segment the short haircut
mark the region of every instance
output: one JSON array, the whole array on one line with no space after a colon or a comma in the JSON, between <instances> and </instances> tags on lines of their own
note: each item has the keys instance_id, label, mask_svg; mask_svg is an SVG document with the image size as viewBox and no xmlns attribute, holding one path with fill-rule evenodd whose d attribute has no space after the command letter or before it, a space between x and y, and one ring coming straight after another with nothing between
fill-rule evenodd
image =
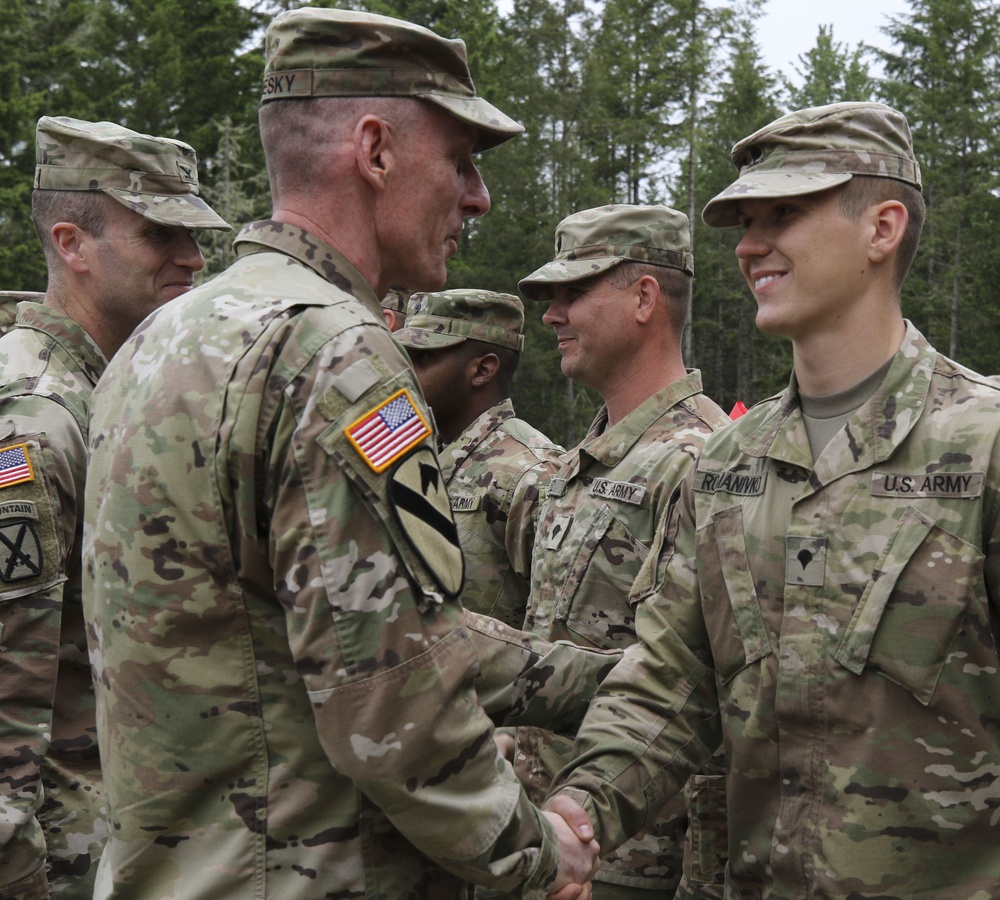
<instances>
[{"instance_id":1,"label":"short haircut","mask_svg":"<svg viewBox=\"0 0 1000 900\"><path fill-rule=\"evenodd\" d=\"M31 218L50 269L58 258L51 237L51 227L60 221L74 224L95 237L102 237L106 227L109 203L116 202L100 191L35 190L31 197Z\"/></svg>"},{"instance_id":2,"label":"short haircut","mask_svg":"<svg viewBox=\"0 0 1000 900\"><path fill-rule=\"evenodd\" d=\"M925 204L922 194L916 187L893 178L855 175L841 189L839 197L840 210L844 216L852 221L857 221L865 211L875 205L890 200L899 201L908 211L908 224L902 240L897 250L894 275L897 290L902 287L916 253L925 217Z\"/></svg>"},{"instance_id":3,"label":"short haircut","mask_svg":"<svg viewBox=\"0 0 1000 900\"><path fill-rule=\"evenodd\" d=\"M499 363L497 373L492 383L492 387L500 400L509 396L512 382L520 361L521 353L513 348L499 346L489 342L471 338L467 339L458 344L441 348L406 347L409 355L416 362L423 357L443 352L451 352L454 356L455 365L464 367L469 361L492 353L497 356Z\"/></svg>"},{"instance_id":4,"label":"short haircut","mask_svg":"<svg viewBox=\"0 0 1000 900\"><path fill-rule=\"evenodd\" d=\"M693 290L693 278L678 268L631 261L625 261L609 271L609 281L617 290L623 290L647 274L656 280L664 298L670 324L673 331L679 338L685 325Z\"/></svg>"},{"instance_id":5,"label":"short haircut","mask_svg":"<svg viewBox=\"0 0 1000 900\"><path fill-rule=\"evenodd\" d=\"M275 200L300 193L312 194L329 180L328 171L329 153L351 134L357 121L364 115L377 115L390 122L400 134L409 130L422 104L410 98L362 97L352 98L330 97L314 97L265 103L259 110L260 133L272 195Z\"/></svg>"}]
</instances>

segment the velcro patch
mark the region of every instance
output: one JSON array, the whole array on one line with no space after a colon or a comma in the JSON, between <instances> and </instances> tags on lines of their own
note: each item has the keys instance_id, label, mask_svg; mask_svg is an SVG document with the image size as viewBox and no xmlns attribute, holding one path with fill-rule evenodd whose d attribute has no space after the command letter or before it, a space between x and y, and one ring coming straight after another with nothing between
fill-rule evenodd
<instances>
[{"instance_id":1,"label":"velcro patch","mask_svg":"<svg viewBox=\"0 0 1000 900\"><path fill-rule=\"evenodd\" d=\"M428 446L412 452L397 464L387 478L387 495L389 504L405 537L445 594L453 598L460 593L464 578L464 560L443 477L437 459Z\"/></svg>"},{"instance_id":2,"label":"velcro patch","mask_svg":"<svg viewBox=\"0 0 1000 900\"><path fill-rule=\"evenodd\" d=\"M694 489L699 492L712 494L721 492L739 496L756 496L763 493L765 478L765 474L761 472L731 471L720 472L697 471L694 481Z\"/></svg>"},{"instance_id":3,"label":"velcro patch","mask_svg":"<svg viewBox=\"0 0 1000 900\"><path fill-rule=\"evenodd\" d=\"M597 478L591 484L589 490L590 495L637 505L641 505L647 489L644 485L626 482L614 481L604 478Z\"/></svg>"},{"instance_id":4,"label":"velcro patch","mask_svg":"<svg viewBox=\"0 0 1000 900\"><path fill-rule=\"evenodd\" d=\"M0 519L15 518L29 518L34 520L38 520L38 511L35 503L31 501L10 501L0 503Z\"/></svg>"},{"instance_id":5,"label":"velcro patch","mask_svg":"<svg viewBox=\"0 0 1000 900\"><path fill-rule=\"evenodd\" d=\"M872 496L923 498L975 498L981 496L984 482L984 474L980 472L974 473L919 473L909 474L874 472L872 478L871 492Z\"/></svg>"},{"instance_id":6,"label":"velcro patch","mask_svg":"<svg viewBox=\"0 0 1000 900\"><path fill-rule=\"evenodd\" d=\"M566 478L555 476L549 479L546 493L548 497L559 498L563 497L567 490L568 482Z\"/></svg>"},{"instance_id":7,"label":"velcro patch","mask_svg":"<svg viewBox=\"0 0 1000 900\"><path fill-rule=\"evenodd\" d=\"M15 485L35 481L35 475L28 452L27 445L23 443L0 448L0 489L11 487Z\"/></svg>"},{"instance_id":8,"label":"velcro patch","mask_svg":"<svg viewBox=\"0 0 1000 900\"><path fill-rule=\"evenodd\" d=\"M482 499L481 495L470 494L456 495L451 495L451 508L453 512L469 512L478 510L480 508Z\"/></svg>"},{"instance_id":9,"label":"velcro patch","mask_svg":"<svg viewBox=\"0 0 1000 900\"><path fill-rule=\"evenodd\" d=\"M197 173L195 167L185 161L177 160L176 165L178 175L182 181L188 184L197 184Z\"/></svg>"},{"instance_id":10,"label":"velcro patch","mask_svg":"<svg viewBox=\"0 0 1000 900\"><path fill-rule=\"evenodd\" d=\"M785 584L822 587L825 578L827 542L825 537L808 537L786 536L786 563Z\"/></svg>"},{"instance_id":11,"label":"velcro patch","mask_svg":"<svg viewBox=\"0 0 1000 900\"><path fill-rule=\"evenodd\" d=\"M43 571L44 557L41 539L34 523L22 520L18 521L9 520L0 521L0 581L7 584L41 576Z\"/></svg>"},{"instance_id":12,"label":"velcro patch","mask_svg":"<svg viewBox=\"0 0 1000 900\"><path fill-rule=\"evenodd\" d=\"M416 407L408 390L404 387L343 430L344 434L372 470L378 473L382 472L431 434L431 427Z\"/></svg>"}]
</instances>

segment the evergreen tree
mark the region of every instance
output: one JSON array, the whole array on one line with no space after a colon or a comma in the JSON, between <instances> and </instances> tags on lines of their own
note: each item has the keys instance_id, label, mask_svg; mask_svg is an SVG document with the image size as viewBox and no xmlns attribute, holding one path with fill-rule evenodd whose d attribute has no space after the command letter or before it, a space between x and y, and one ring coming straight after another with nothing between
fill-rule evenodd
<instances>
[{"instance_id":1,"label":"evergreen tree","mask_svg":"<svg viewBox=\"0 0 1000 900\"><path fill-rule=\"evenodd\" d=\"M728 410L739 399L748 405L773 393L785 384L790 368L790 352L784 342L760 334L754 326L754 301L739 270L734 250L741 234L739 229L719 229L706 227L698 215L694 222L696 242L693 336L698 363L703 373L706 393ZM762 63L754 35L754 22L759 13L759 3L742 6L730 48L730 63L718 99L713 102L701 144L700 170L701 206L730 184L738 174L728 154L733 144L779 116L777 81Z\"/></svg>"},{"instance_id":2,"label":"evergreen tree","mask_svg":"<svg viewBox=\"0 0 1000 900\"><path fill-rule=\"evenodd\" d=\"M501 56L489 88L480 88L489 99L524 125L526 133L480 156L477 160L491 194L493 211L468 230L460 253L450 264L449 286L475 286L517 294L516 281L552 257L554 229L559 220L573 211L606 202L608 198L595 191L580 131L582 119L587 115L588 99L582 86L581 65L586 53L586 6L579 0L551 3L546 0L515 0L511 13L503 19ZM525 347L512 393L519 414L561 443L574 445L582 436L599 403L594 395L560 374L560 357L550 328L540 321L547 304L526 301ZM481 79L473 68L478 88Z\"/></svg>"},{"instance_id":3,"label":"evergreen tree","mask_svg":"<svg viewBox=\"0 0 1000 900\"><path fill-rule=\"evenodd\" d=\"M692 249L697 257L695 222L699 214L698 199L698 163L706 100L713 92L725 64L717 50L731 39L735 18L734 10L711 6L701 0L678 0L676 21L683 36L677 65L683 76L685 90L681 136L685 158L675 192L677 208L686 210L691 226ZM698 366L698 350L693 341L693 304L689 307L682 343L682 352L687 366Z\"/></svg>"},{"instance_id":4,"label":"evergreen tree","mask_svg":"<svg viewBox=\"0 0 1000 900\"><path fill-rule=\"evenodd\" d=\"M911 14L893 18L885 30L899 50L882 54L889 79L882 85L885 98L908 116L922 173L927 215L920 251L904 290L904 310L942 351L978 369L1000 371L1000 356L994 336L997 323L994 282L986 276L994 271L1000 243L996 226L1000 212L996 195L1000 89L997 66L1000 61L1000 10L997 3L972 0L911 0Z\"/></svg>"},{"instance_id":5,"label":"evergreen tree","mask_svg":"<svg viewBox=\"0 0 1000 900\"><path fill-rule=\"evenodd\" d=\"M588 37L589 49L583 61L583 83L588 102L587 114L580 123L588 155L593 159L592 178L601 188L602 202L647 203L663 200L663 180L658 170L666 148L676 147L680 142L674 115L685 96L682 71L671 63L680 53L682 36L674 5L668 0L606 0L601 15L595 19Z\"/></svg>"},{"instance_id":6,"label":"evergreen tree","mask_svg":"<svg viewBox=\"0 0 1000 900\"><path fill-rule=\"evenodd\" d=\"M219 215L233 226L234 233L212 230L199 233L198 241L206 260L206 267L196 277L199 283L221 272L235 261L235 252L232 245L234 234L243 226L252 221L269 215L271 206L266 169L254 161L256 154L247 149L258 144L257 129L247 124L235 125L228 114L219 121L212 123L219 133L218 149L212 161L211 182L204 185L200 193Z\"/></svg>"},{"instance_id":7,"label":"evergreen tree","mask_svg":"<svg viewBox=\"0 0 1000 900\"><path fill-rule=\"evenodd\" d=\"M6 0L0 23L0 39L5 49L0 62L0 288L10 290L44 290L46 285L46 267L38 240L30 221L30 210L35 161L35 124L42 115L67 115L88 118L89 102L76 77L81 63L81 49L85 36L85 15L87 4L84 0Z\"/></svg>"},{"instance_id":8,"label":"evergreen tree","mask_svg":"<svg viewBox=\"0 0 1000 900\"><path fill-rule=\"evenodd\" d=\"M798 65L792 66L800 81L799 87L787 78L782 79L788 94L789 109L800 109L845 101L867 101L873 98L875 90L875 82L870 73L866 61L870 51L861 45L851 50L841 43L834 41L832 25L820 25L815 46L798 57Z\"/></svg>"},{"instance_id":9,"label":"evergreen tree","mask_svg":"<svg viewBox=\"0 0 1000 900\"><path fill-rule=\"evenodd\" d=\"M92 98L98 115L142 132L179 138L194 146L201 160L209 160L216 151L220 137L214 122L228 114L237 126L255 122L263 68L262 55L258 46L248 53L243 48L259 39L260 17L234 0L156 0L91 0L88 18L90 63L78 76Z\"/></svg>"}]
</instances>

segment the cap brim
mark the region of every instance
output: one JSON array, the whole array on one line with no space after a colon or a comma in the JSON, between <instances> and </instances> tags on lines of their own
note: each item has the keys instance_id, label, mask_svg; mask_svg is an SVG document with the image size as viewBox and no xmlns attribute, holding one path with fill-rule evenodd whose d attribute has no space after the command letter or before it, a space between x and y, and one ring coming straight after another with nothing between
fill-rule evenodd
<instances>
[{"instance_id":1,"label":"cap brim","mask_svg":"<svg viewBox=\"0 0 1000 900\"><path fill-rule=\"evenodd\" d=\"M602 273L624 262L622 257L599 257L591 259L571 260L555 260L544 265L518 282L518 289L531 300L543 301L551 299L554 285L578 282Z\"/></svg>"},{"instance_id":2,"label":"cap brim","mask_svg":"<svg viewBox=\"0 0 1000 900\"><path fill-rule=\"evenodd\" d=\"M166 225L194 229L210 229L231 231L233 227L213 211L206 202L195 194L173 195L166 195L147 193L139 193L118 189L106 188L105 192L134 212L151 221Z\"/></svg>"},{"instance_id":3,"label":"cap brim","mask_svg":"<svg viewBox=\"0 0 1000 900\"><path fill-rule=\"evenodd\" d=\"M524 132L524 127L481 97L465 98L443 93L429 92L416 95L446 110L456 118L471 125L479 131L479 138L474 148L477 153L497 146Z\"/></svg>"},{"instance_id":4,"label":"cap brim","mask_svg":"<svg viewBox=\"0 0 1000 900\"><path fill-rule=\"evenodd\" d=\"M467 338L462 335L428 331L417 328L404 328L394 333L394 337L406 347L436 349L449 347L464 342Z\"/></svg>"},{"instance_id":5,"label":"cap brim","mask_svg":"<svg viewBox=\"0 0 1000 900\"><path fill-rule=\"evenodd\" d=\"M757 171L742 176L706 204L702 213L703 222L712 227L731 227L739 224L739 202L745 199L772 199L805 195L822 191L844 183L852 178L852 173L812 173L797 171Z\"/></svg>"}]
</instances>

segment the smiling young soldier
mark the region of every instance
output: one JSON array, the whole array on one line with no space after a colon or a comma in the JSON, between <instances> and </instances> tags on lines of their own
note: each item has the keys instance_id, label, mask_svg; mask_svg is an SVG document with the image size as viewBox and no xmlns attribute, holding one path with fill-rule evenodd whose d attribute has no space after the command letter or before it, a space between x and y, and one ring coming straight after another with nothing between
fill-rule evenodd
<instances>
[{"instance_id":1,"label":"smiling young soldier","mask_svg":"<svg viewBox=\"0 0 1000 900\"><path fill-rule=\"evenodd\" d=\"M795 367L789 387L710 438L672 513L655 575L637 587L639 648L611 673L579 734L574 767L561 774L559 789L586 802L608 849L644 825L709 749L724 741L727 757L728 843L727 897L988 898L998 897L1000 823L995 798L1000 796L1000 656L1000 390L987 379L945 358L901 315L900 290L918 243L923 217L919 172L905 116L879 103L844 103L790 113L736 144L731 153L740 177L703 210L708 225L743 228L736 256L758 305L758 327L791 340Z\"/></svg>"},{"instance_id":2,"label":"smiling young soldier","mask_svg":"<svg viewBox=\"0 0 1000 900\"><path fill-rule=\"evenodd\" d=\"M81 601L81 552L88 409L95 382L127 336L150 311L189 290L204 261L192 232L230 227L198 197L197 159L191 147L178 141L141 134L109 122L92 123L65 117L43 117L37 122L35 186L31 211L47 262L48 291L35 302L25 299L18 303L15 324L0 343L0 636L0 896L90 898L106 830L94 706Z\"/></svg>"},{"instance_id":3,"label":"smiling young soldier","mask_svg":"<svg viewBox=\"0 0 1000 900\"><path fill-rule=\"evenodd\" d=\"M542 320L556 332L563 374L597 391L605 402L582 442L565 456L563 468L550 480L533 553L530 600L525 628L549 639L566 639L590 647L626 649L636 641L629 592L652 547L681 478L693 464L707 435L730 420L702 391L700 373L686 370L681 352L681 337L692 288L693 266L687 216L663 206L612 205L573 213L556 227L555 258L518 283L528 298L549 302ZM662 811L644 835L605 859L593 885L596 898L640 898L674 896L680 885L688 815L680 799ZM543 729L518 728L514 765L525 783L543 794L551 778L569 759L570 741ZM702 807L713 807L711 786L722 780L716 772L700 779Z\"/></svg>"}]
</instances>

